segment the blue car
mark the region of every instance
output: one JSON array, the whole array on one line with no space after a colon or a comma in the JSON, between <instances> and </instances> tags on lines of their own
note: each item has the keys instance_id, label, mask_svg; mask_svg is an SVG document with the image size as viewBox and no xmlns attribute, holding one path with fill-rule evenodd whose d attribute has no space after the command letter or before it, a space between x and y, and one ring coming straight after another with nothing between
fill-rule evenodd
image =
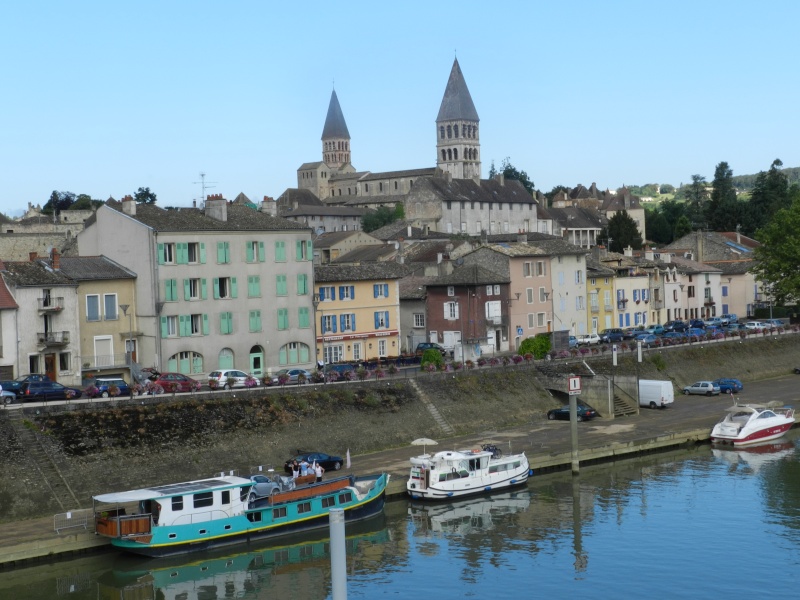
<instances>
[{"instance_id":1,"label":"blue car","mask_svg":"<svg viewBox=\"0 0 800 600\"><path fill-rule=\"evenodd\" d=\"M126 381L120 378L97 378L94 383L98 390L98 395L104 398L111 396L130 396L130 389Z\"/></svg>"},{"instance_id":2,"label":"blue car","mask_svg":"<svg viewBox=\"0 0 800 600\"><path fill-rule=\"evenodd\" d=\"M722 378L717 380L713 381L714 385L719 386L721 393L737 393L743 390L743 386L742 382L737 379L733 378Z\"/></svg>"},{"instance_id":3,"label":"blue car","mask_svg":"<svg viewBox=\"0 0 800 600\"><path fill-rule=\"evenodd\" d=\"M672 340L674 344L680 341L686 341L687 335L684 333L676 331L667 331L662 337L667 340Z\"/></svg>"},{"instance_id":4,"label":"blue car","mask_svg":"<svg viewBox=\"0 0 800 600\"><path fill-rule=\"evenodd\" d=\"M659 336L663 334L665 330L663 326L659 324L655 324L647 327L645 331L648 333Z\"/></svg>"},{"instance_id":5,"label":"blue car","mask_svg":"<svg viewBox=\"0 0 800 600\"><path fill-rule=\"evenodd\" d=\"M648 333L644 333L637 336L635 341L641 342L642 346L648 348L661 345L660 339L658 336Z\"/></svg>"},{"instance_id":6,"label":"blue car","mask_svg":"<svg viewBox=\"0 0 800 600\"><path fill-rule=\"evenodd\" d=\"M685 334L689 337L693 337L704 338L706 333L704 329L696 328L693 327L686 330Z\"/></svg>"}]
</instances>

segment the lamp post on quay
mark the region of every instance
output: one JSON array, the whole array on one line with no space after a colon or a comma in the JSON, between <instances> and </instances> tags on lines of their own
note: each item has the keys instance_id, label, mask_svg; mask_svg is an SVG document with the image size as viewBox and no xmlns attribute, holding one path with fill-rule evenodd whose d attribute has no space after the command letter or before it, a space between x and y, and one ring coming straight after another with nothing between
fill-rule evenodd
<instances>
[{"instance_id":1,"label":"lamp post on quay","mask_svg":"<svg viewBox=\"0 0 800 600\"><path fill-rule=\"evenodd\" d=\"M325 340L324 315L324 311L319 311L319 306L321 301L320 294L313 294L312 301L314 309L315 331L317 330L317 324L319 324L322 344L322 365L323 383L327 384L326 368L327 362L325 355ZM319 359L317 362L317 366L319 369Z\"/></svg>"}]
</instances>

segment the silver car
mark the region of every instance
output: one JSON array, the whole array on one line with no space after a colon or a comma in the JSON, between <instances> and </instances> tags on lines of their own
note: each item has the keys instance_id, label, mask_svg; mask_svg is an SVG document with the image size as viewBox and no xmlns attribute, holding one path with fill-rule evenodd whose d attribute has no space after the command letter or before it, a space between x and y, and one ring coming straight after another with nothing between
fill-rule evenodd
<instances>
[{"instance_id":1,"label":"silver car","mask_svg":"<svg viewBox=\"0 0 800 600\"><path fill-rule=\"evenodd\" d=\"M683 393L686 395L704 395L708 396L720 394L720 387L711 381L699 381L683 388Z\"/></svg>"},{"instance_id":2,"label":"silver car","mask_svg":"<svg viewBox=\"0 0 800 600\"><path fill-rule=\"evenodd\" d=\"M233 387L244 387L246 386L245 382L249 377L247 373L239 370L230 369L228 370L220 370L209 372L209 380L216 380L218 383L218 387L222 389L230 389Z\"/></svg>"}]
</instances>

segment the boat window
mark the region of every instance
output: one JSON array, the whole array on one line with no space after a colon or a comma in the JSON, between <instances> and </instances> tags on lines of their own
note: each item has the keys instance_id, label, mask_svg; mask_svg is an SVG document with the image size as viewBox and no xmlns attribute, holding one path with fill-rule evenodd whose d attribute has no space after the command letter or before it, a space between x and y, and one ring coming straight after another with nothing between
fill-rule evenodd
<instances>
[{"instance_id":1,"label":"boat window","mask_svg":"<svg viewBox=\"0 0 800 600\"><path fill-rule=\"evenodd\" d=\"M199 536L200 535L205 535L207 534L207 530L206 529L202 529L198 531Z\"/></svg>"},{"instance_id":2,"label":"boat window","mask_svg":"<svg viewBox=\"0 0 800 600\"><path fill-rule=\"evenodd\" d=\"M348 503L352 501L352 492L349 491L338 495L340 496L338 498L340 504L343 504Z\"/></svg>"},{"instance_id":3,"label":"boat window","mask_svg":"<svg viewBox=\"0 0 800 600\"><path fill-rule=\"evenodd\" d=\"M230 504L231 500L230 499L230 490L223 490L221 494L221 503L224 505Z\"/></svg>"},{"instance_id":4,"label":"boat window","mask_svg":"<svg viewBox=\"0 0 800 600\"><path fill-rule=\"evenodd\" d=\"M322 506L323 508L327 508L333 506L335 506L335 497L330 496L332 497L323 497L322 500Z\"/></svg>"},{"instance_id":5,"label":"boat window","mask_svg":"<svg viewBox=\"0 0 800 600\"><path fill-rule=\"evenodd\" d=\"M302 514L306 513L311 512L311 503L309 502L304 502L299 504L298 504L297 508L298 514Z\"/></svg>"},{"instance_id":6,"label":"boat window","mask_svg":"<svg viewBox=\"0 0 800 600\"><path fill-rule=\"evenodd\" d=\"M281 507L277 508L273 508L273 519L283 518L287 516L287 514L286 507Z\"/></svg>"},{"instance_id":7,"label":"boat window","mask_svg":"<svg viewBox=\"0 0 800 600\"><path fill-rule=\"evenodd\" d=\"M262 514L259 510L259 512L253 512L247 513L247 519L251 522L261 522L262 520Z\"/></svg>"},{"instance_id":8,"label":"boat window","mask_svg":"<svg viewBox=\"0 0 800 600\"><path fill-rule=\"evenodd\" d=\"M244 502L247 498L249 493L252 486L243 486L240 490L240 501Z\"/></svg>"},{"instance_id":9,"label":"boat window","mask_svg":"<svg viewBox=\"0 0 800 600\"><path fill-rule=\"evenodd\" d=\"M184 502L183 496L173 496L171 499L171 507L173 512L182 511Z\"/></svg>"},{"instance_id":10,"label":"boat window","mask_svg":"<svg viewBox=\"0 0 800 600\"><path fill-rule=\"evenodd\" d=\"M766 410L761 413L760 413L758 418L760 419L765 418L771 418L776 417L775 413L769 410Z\"/></svg>"},{"instance_id":11,"label":"boat window","mask_svg":"<svg viewBox=\"0 0 800 600\"><path fill-rule=\"evenodd\" d=\"M175 539L177 536L178 535L174 533L170 533L168 536L169 539Z\"/></svg>"},{"instance_id":12,"label":"boat window","mask_svg":"<svg viewBox=\"0 0 800 600\"><path fill-rule=\"evenodd\" d=\"M208 507L213 505L213 492L202 492L193 495L193 504L194 508Z\"/></svg>"}]
</instances>

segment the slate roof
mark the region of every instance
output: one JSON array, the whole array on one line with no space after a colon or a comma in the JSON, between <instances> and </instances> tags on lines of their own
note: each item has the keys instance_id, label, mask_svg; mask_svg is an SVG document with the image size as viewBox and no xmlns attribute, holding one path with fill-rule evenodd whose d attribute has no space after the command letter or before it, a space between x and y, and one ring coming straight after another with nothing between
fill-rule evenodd
<instances>
[{"instance_id":1,"label":"slate roof","mask_svg":"<svg viewBox=\"0 0 800 600\"><path fill-rule=\"evenodd\" d=\"M310 162L302 163L298 170L316 169L320 166L326 164L322 161L314 161Z\"/></svg>"},{"instance_id":2,"label":"slate roof","mask_svg":"<svg viewBox=\"0 0 800 600\"><path fill-rule=\"evenodd\" d=\"M333 90L330 101L321 139L324 140L332 138L343 138L350 139L350 135L335 90Z\"/></svg>"},{"instance_id":3,"label":"slate roof","mask_svg":"<svg viewBox=\"0 0 800 600\"><path fill-rule=\"evenodd\" d=\"M408 236L408 231L409 221L401 219L371 232L369 234L378 239L383 241L396 240L401 237L405 239L411 238L416 239L423 237L425 235L422 229L412 226L411 231L411 236Z\"/></svg>"},{"instance_id":4,"label":"slate roof","mask_svg":"<svg viewBox=\"0 0 800 600\"><path fill-rule=\"evenodd\" d=\"M506 283L510 283L510 277L495 272L478 265L469 264L454 269L452 273L435 278L428 287L449 285L456 286L479 285Z\"/></svg>"},{"instance_id":5,"label":"slate roof","mask_svg":"<svg viewBox=\"0 0 800 600\"><path fill-rule=\"evenodd\" d=\"M325 205L310 189L288 188L278 197L277 201L283 203L313 206L323 206Z\"/></svg>"},{"instance_id":6,"label":"slate roof","mask_svg":"<svg viewBox=\"0 0 800 600\"><path fill-rule=\"evenodd\" d=\"M158 232L226 231L276 231L310 229L306 225L287 220L279 217L275 217L248 207L229 203L227 207L227 221L223 222L205 215L203 210L196 208L182 208L171 210L166 210L151 204L137 204L134 219ZM104 206L122 213L122 206L120 202L109 202Z\"/></svg>"},{"instance_id":7,"label":"slate roof","mask_svg":"<svg viewBox=\"0 0 800 600\"><path fill-rule=\"evenodd\" d=\"M599 261L590 255L587 255L586 261L587 273L587 278L596 277L610 277L614 276L615 272L613 269L609 268Z\"/></svg>"},{"instance_id":8,"label":"slate roof","mask_svg":"<svg viewBox=\"0 0 800 600\"><path fill-rule=\"evenodd\" d=\"M321 234L314 239L314 247L318 249L329 248L350 237L362 233L359 231L338 231L334 232L326 232ZM382 241L375 239L373 243L376 245L382 245ZM371 234L363 234L367 236Z\"/></svg>"},{"instance_id":9,"label":"slate roof","mask_svg":"<svg viewBox=\"0 0 800 600\"><path fill-rule=\"evenodd\" d=\"M507 179L502 183L494 179L480 180L478 184L472 179L454 179L448 180L443 177L423 177L416 180L410 195L429 192L438 195L443 201L466 202L498 202L518 204L537 204L532 196L519 181Z\"/></svg>"},{"instance_id":10,"label":"slate roof","mask_svg":"<svg viewBox=\"0 0 800 600\"><path fill-rule=\"evenodd\" d=\"M626 187L623 187L618 194L606 193L603 202L602 209L606 211L618 211L636 209L641 208L640 200L638 196L633 195ZM625 205L626 201L628 202L628 206Z\"/></svg>"},{"instance_id":11,"label":"slate roof","mask_svg":"<svg viewBox=\"0 0 800 600\"><path fill-rule=\"evenodd\" d=\"M369 172L361 178L361 181L370 182L368 181L394 179L415 177L432 176L436 173L437 169L435 166L430 168L424 168L376 173Z\"/></svg>"},{"instance_id":12,"label":"slate roof","mask_svg":"<svg viewBox=\"0 0 800 600\"><path fill-rule=\"evenodd\" d=\"M318 266L314 267L315 282L320 283L353 281L361 281L395 279L400 279L407 274L407 269L401 265L392 261L370 263L359 265L330 265Z\"/></svg>"},{"instance_id":13,"label":"slate roof","mask_svg":"<svg viewBox=\"0 0 800 600\"><path fill-rule=\"evenodd\" d=\"M319 206L313 205L299 205L298 208L287 211L283 213L283 217L298 216L336 216L345 217L349 216L360 217L365 214L366 209L353 208L348 206L326 205Z\"/></svg>"},{"instance_id":14,"label":"slate roof","mask_svg":"<svg viewBox=\"0 0 800 600\"><path fill-rule=\"evenodd\" d=\"M548 208L548 214L551 219L557 221L563 228L574 229L601 229L607 224L607 220L602 217L599 212L590 208L570 207L564 208Z\"/></svg>"},{"instance_id":15,"label":"slate roof","mask_svg":"<svg viewBox=\"0 0 800 600\"><path fill-rule=\"evenodd\" d=\"M494 244L489 244L489 248L510 257L543 256L574 255L583 255L587 254L587 250L555 236L546 236L550 239L542 239L526 243L522 242L502 242Z\"/></svg>"},{"instance_id":16,"label":"slate roof","mask_svg":"<svg viewBox=\"0 0 800 600\"><path fill-rule=\"evenodd\" d=\"M692 252L694 257L705 262L739 260L752 260L754 256L753 250L760 245L756 240L741 235L737 236L736 232L702 232L694 231L664 247L662 251L668 250L675 253ZM702 234L703 257L700 256L698 238Z\"/></svg>"},{"instance_id":17,"label":"slate roof","mask_svg":"<svg viewBox=\"0 0 800 600\"><path fill-rule=\"evenodd\" d=\"M438 261L438 255L449 256L450 252L455 248L456 244L450 240L428 240L415 243L406 248L404 252L405 259L407 263L434 263Z\"/></svg>"},{"instance_id":18,"label":"slate roof","mask_svg":"<svg viewBox=\"0 0 800 600\"><path fill-rule=\"evenodd\" d=\"M420 300L426 298L426 286L438 280L436 277L423 277L411 275L403 278L399 282L399 295L401 300Z\"/></svg>"},{"instance_id":19,"label":"slate roof","mask_svg":"<svg viewBox=\"0 0 800 600\"><path fill-rule=\"evenodd\" d=\"M436 121L468 120L473 121L479 121L479 118L459 64L455 58L451 71Z\"/></svg>"},{"instance_id":20,"label":"slate roof","mask_svg":"<svg viewBox=\"0 0 800 600\"><path fill-rule=\"evenodd\" d=\"M131 279L136 278L137 274L112 260L104 256L60 256L60 270L70 278L76 281L101 280L124 279Z\"/></svg>"},{"instance_id":21,"label":"slate roof","mask_svg":"<svg viewBox=\"0 0 800 600\"><path fill-rule=\"evenodd\" d=\"M36 261L16 262L6 262L4 276L8 282L18 287L65 286L77 287L77 283L71 279L62 270L56 271L52 270L43 260L34 260Z\"/></svg>"},{"instance_id":22,"label":"slate roof","mask_svg":"<svg viewBox=\"0 0 800 600\"><path fill-rule=\"evenodd\" d=\"M353 195L344 203L348 206L352 206L376 204L395 206L398 203L404 203L408 195L409 194L400 194L392 195L382 194L368 195Z\"/></svg>"},{"instance_id":23,"label":"slate roof","mask_svg":"<svg viewBox=\"0 0 800 600\"><path fill-rule=\"evenodd\" d=\"M331 261L332 264L357 263L383 261L387 260L397 254L397 249L392 244L383 244L379 245L367 245L356 248L342 255Z\"/></svg>"}]
</instances>

